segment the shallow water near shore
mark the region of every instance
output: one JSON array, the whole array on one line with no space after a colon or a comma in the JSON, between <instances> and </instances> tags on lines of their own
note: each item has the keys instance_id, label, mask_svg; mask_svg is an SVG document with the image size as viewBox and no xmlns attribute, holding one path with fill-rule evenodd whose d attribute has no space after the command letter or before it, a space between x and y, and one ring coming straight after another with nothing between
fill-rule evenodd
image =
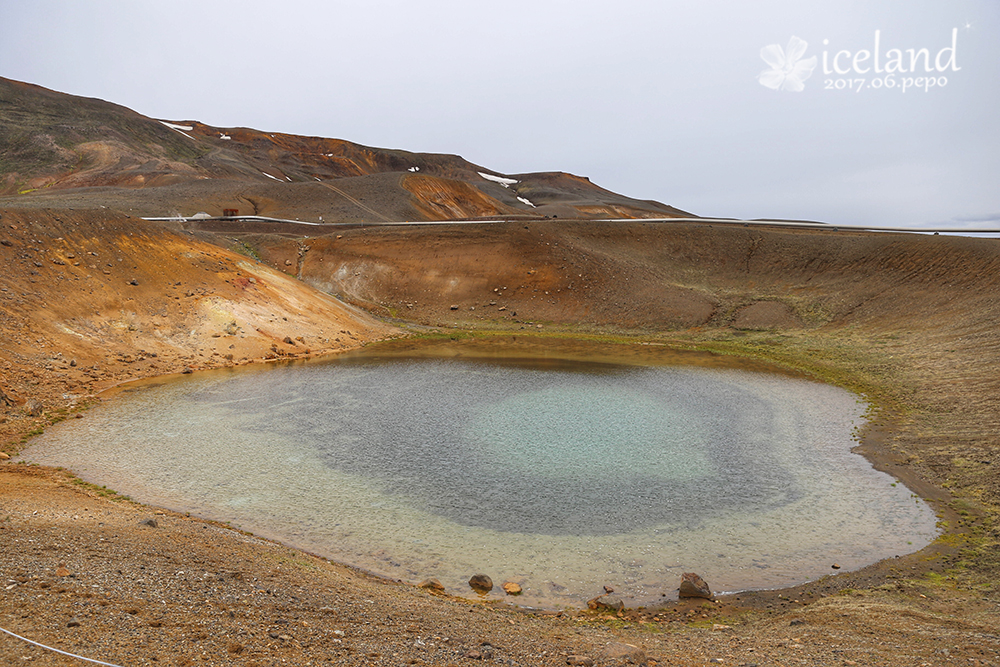
<instances>
[{"instance_id":1,"label":"shallow water near shore","mask_svg":"<svg viewBox=\"0 0 1000 667\"><path fill-rule=\"evenodd\" d=\"M215 519L376 573L413 582L434 576L452 593L474 597L466 582L473 573L489 574L497 586L509 580L525 588L516 603L551 608L581 605L611 584L631 607L675 596L681 572L698 571L716 591L788 586L831 573L832 562L849 569L922 548L936 536L934 512L902 485L850 451L865 405L849 392L737 359L636 345L496 340L392 343L313 363L219 371L130 386L77 420L60 424L33 441L23 457L39 463L69 468L88 481L109 486L140 501Z\"/></svg>"}]
</instances>

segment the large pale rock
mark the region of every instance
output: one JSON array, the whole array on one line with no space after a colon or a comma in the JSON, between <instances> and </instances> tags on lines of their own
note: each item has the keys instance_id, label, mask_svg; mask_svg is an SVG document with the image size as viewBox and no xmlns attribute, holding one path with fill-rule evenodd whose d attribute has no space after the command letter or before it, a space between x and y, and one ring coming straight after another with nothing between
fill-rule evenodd
<instances>
[{"instance_id":1,"label":"large pale rock","mask_svg":"<svg viewBox=\"0 0 1000 667\"><path fill-rule=\"evenodd\" d=\"M37 417L41 415L44 410L44 405L38 400L33 398L26 401L25 408L28 414L33 417Z\"/></svg>"},{"instance_id":2,"label":"large pale rock","mask_svg":"<svg viewBox=\"0 0 1000 667\"><path fill-rule=\"evenodd\" d=\"M700 576L695 573L683 573L681 583L679 589L679 598L696 598L713 599L712 591L708 585Z\"/></svg>"},{"instance_id":3,"label":"large pale rock","mask_svg":"<svg viewBox=\"0 0 1000 667\"><path fill-rule=\"evenodd\" d=\"M624 601L619 597L609 594L605 594L592 599L588 601L588 607L593 610L618 611L624 610L625 606Z\"/></svg>"},{"instance_id":4,"label":"large pale rock","mask_svg":"<svg viewBox=\"0 0 1000 667\"><path fill-rule=\"evenodd\" d=\"M599 661L613 661L617 663L621 663L639 665L643 665L647 664L647 658L643 649L633 645L620 642L613 642L609 644L596 655Z\"/></svg>"}]
</instances>

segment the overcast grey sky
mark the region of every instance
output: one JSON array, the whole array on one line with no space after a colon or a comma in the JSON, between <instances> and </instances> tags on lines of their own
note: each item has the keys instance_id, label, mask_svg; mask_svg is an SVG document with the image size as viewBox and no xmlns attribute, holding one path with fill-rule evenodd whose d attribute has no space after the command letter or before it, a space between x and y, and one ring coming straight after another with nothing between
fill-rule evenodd
<instances>
[{"instance_id":1,"label":"overcast grey sky","mask_svg":"<svg viewBox=\"0 0 1000 667\"><path fill-rule=\"evenodd\" d=\"M700 215L813 219L842 224L1000 226L1000 2L996 0L924 0L819 2L806 0L616 2L523 0L480 2L472 0L273 1L0 0L0 75L69 93L110 100L152 117L346 139L371 146L452 153L502 173L559 170L588 176L597 184L633 197L656 199ZM788 53L793 36L806 50ZM771 56L770 65L760 53L769 44Z\"/></svg>"}]
</instances>

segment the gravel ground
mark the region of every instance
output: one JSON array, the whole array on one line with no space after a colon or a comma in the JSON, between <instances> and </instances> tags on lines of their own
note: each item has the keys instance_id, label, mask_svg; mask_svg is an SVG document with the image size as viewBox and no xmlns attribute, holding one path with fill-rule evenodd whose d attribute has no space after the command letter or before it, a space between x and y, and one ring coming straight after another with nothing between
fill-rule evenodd
<instances>
[{"instance_id":1,"label":"gravel ground","mask_svg":"<svg viewBox=\"0 0 1000 667\"><path fill-rule=\"evenodd\" d=\"M549 615L435 595L415 587L383 580L216 524L135 504L73 481L66 473L7 462L0 470L0 569L4 590L0 607L0 627L61 650L119 665L434 665L491 663L509 665L620 664L1000 665L1000 617L995 606L901 580L867 590L845 590L826 596L821 585L712 603L704 600L670 603L665 609L616 613L578 612ZM4 664L85 664L0 635L0 661Z\"/></svg>"}]
</instances>

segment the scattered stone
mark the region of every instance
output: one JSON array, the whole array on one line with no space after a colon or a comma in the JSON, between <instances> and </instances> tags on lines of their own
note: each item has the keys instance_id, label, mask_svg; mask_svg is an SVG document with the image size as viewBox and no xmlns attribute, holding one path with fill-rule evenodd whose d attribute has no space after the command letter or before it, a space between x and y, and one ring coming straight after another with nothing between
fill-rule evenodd
<instances>
[{"instance_id":1,"label":"scattered stone","mask_svg":"<svg viewBox=\"0 0 1000 667\"><path fill-rule=\"evenodd\" d=\"M835 563L833 563L831 567L833 568L831 569L841 569L841 567L839 564Z\"/></svg>"},{"instance_id":2,"label":"scattered stone","mask_svg":"<svg viewBox=\"0 0 1000 667\"><path fill-rule=\"evenodd\" d=\"M708 585L700 576L695 573L683 573L681 583L679 589L679 598L702 598L711 600L713 597L712 591Z\"/></svg>"},{"instance_id":3,"label":"scattered stone","mask_svg":"<svg viewBox=\"0 0 1000 667\"><path fill-rule=\"evenodd\" d=\"M794 626L805 625L805 620L801 619L794 619L790 622L789 626Z\"/></svg>"},{"instance_id":4,"label":"scattered stone","mask_svg":"<svg viewBox=\"0 0 1000 667\"><path fill-rule=\"evenodd\" d=\"M624 601L619 597L608 594L604 594L588 601L588 607L593 610L600 610L621 611L625 609Z\"/></svg>"},{"instance_id":5,"label":"scattered stone","mask_svg":"<svg viewBox=\"0 0 1000 667\"><path fill-rule=\"evenodd\" d=\"M67 623L67 627L71 628L75 627L79 627L81 625L81 621L76 617L72 617Z\"/></svg>"},{"instance_id":6,"label":"scattered stone","mask_svg":"<svg viewBox=\"0 0 1000 667\"><path fill-rule=\"evenodd\" d=\"M70 368L71 367L75 367L77 366L77 362L76 359L71 359L69 363Z\"/></svg>"},{"instance_id":7,"label":"scattered stone","mask_svg":"<svg viewBox=\"0 0 1000 667\"><path fill-rule=\"evenodd\" d=\"M38 399L30 399L25 403L25 408L29 416L36 417L40 416L44 409L44 405Z\"/></svg>"},{"instance_id":8,"label":"scattered stone","mask_svg":"<svg viewBox=\"0 0 1000 667\"><path fill-rule=\"evenodd\" d=\"M0 452L0 461L10 460L10 455L5 452Z\"/></svg>"},{"instance_id":9,"label":"scattered stone","mask_svg":"<svg viewBox=\"0 0 1000 667\"><path fill-rule=\"evenodd\" d=\"M57 568L55 574L59 577L66 577L71 575L70 570L66 567L65 563L60 563Z\"/></svg>"},{"instance_id":10,"label":"scattered stone","mask_svg":"<svg viewBox=\"0 0 1000 667\"><path fill-rule=\"evenodd\" d=\"M291 266L292 264L291 260L287 259L284 261L284 265L287 266Z\"/></svg>"},{"instance_id":11,"label":"scattered stone","mask_svg":"<svg viewBox=\"0 0 1000 667\"><path fill-rule=\"evenodd\" d=\"M128 284L131 285L135 286L139 284L138 280L136 279L132 279L128 281Z\"/></svg>"},{"instance_id":12,"label":"scattered stone","mask_svg":"<svg viewBox=\"0 0 1000 667\"><path fill-rule=\"evenodd\" d=\"M493 582L489 576L482 574L477 574L470 577L469 584L472 589L478 593L483 594L490 592L493 587Z\"/></svg>"},{"instance_id":13,"label":"scattered stone","mask_svg":"<svg viewBox=\"0 0 1000 667\"><path fill-rule=\"evenodd\" d=\"M147 518L140 521L139 524L153 528L157 528L158 524L154 518Z\"/></svg>"},{"instance_id":14,"label":"scattered stone","mask_svg":"<svg viewBox=\"0 0 1000 667\"><path fill-rule=\"evenodd\" d=\"M445 592L445 587L438 579L434 578L430 578L420 582L418 586L421 588L437 592Z\"/></svg>"},{"instance_id":15,"label":"scattered stone","mask_svg":"<svg viewBox=\"0 0 1000 667\"><path fill-rule=\"evenodd\" d=\"M603 588L605 592L609 594L614 592L614 588L612 586L608 585L604 585Z\"/></svg>"},{"instance_id":16,"label":"scattered stone","mask_svg":"<svg viewBox=\"0 0 1000 667\"><path fill-rule=\"evenodd\" d=\"M612 642L596 655L599 660L616 661L620 661L628 664L643 665L647 663L646 654L642 649L633 645L620 642Z\"/></svg>"},{"instance_id":17,"label":"scattered stone","mask_svg":"<svg viewBox=\"0 0 1000 667\"><path fill-rule=\"evenodd\" d=\"M518 595L522 593L522 587L517 583L508 581L502 584L503 589L507 595Z\"/></svg>"},{"instance_id":18,"label":"scattered stone","mask_svg":"<svg viewBox=\"0 0 1000 667\"><path fill-rule=\"evenodd\" d=\"M582 667L592 667L594 664L594 660L588 656L578 655L571 655L567 657L567 664Z\"/></svg>"},{"instance_id":19,"label":"scattered stone","mask_svg":"<svg viewBox=\"0 0 1000 667\"><path fill-rule=\"evenodd\" d=\"M191 367L187 367L182 370L182 374L189 374L193 373L193 369L189 368Z\"/></svg>"},{"instance_id":20,"label":"scattered stone","mask_svg":"<svg viewBox=\"0 0 1000 667\"><path fill-rule=\"evenodd\" d=\"M292 339L290 336L286 336L283 340L284 343L288 345L294 345L296 344Z\"/></svg>"},{"instance_id":21,"label":"scattered stone","mask_svg":"<svg viewBox=\"0 0 1000 667\"><path fill-rule=\"evenodd\" d=\"M723 624L713 624L712 629L714 631L731 631L733 626Z\"/></svg>"},{"instance_id":22,"label":"scattered stone","mask_svg":"<svg viewBox=\"0 0 1000 667\"><path fill-rule=\"evenodd\" d=\"M459 309L459 305L455 304L453 304L450 306L450 310L454 311Z\"/></svg>"},{"instance_id":23,"label":"scattered stone","mask_svg":"<svg viewBox=\"0 0 1000 667\"><path fill-rule=\"evenodd\" d=\"M494 648L488 643L485 642L477 648L470 649L462 656L466 658L480 660L492 660L494 655Z\"/></svg>"}]
</instances>

